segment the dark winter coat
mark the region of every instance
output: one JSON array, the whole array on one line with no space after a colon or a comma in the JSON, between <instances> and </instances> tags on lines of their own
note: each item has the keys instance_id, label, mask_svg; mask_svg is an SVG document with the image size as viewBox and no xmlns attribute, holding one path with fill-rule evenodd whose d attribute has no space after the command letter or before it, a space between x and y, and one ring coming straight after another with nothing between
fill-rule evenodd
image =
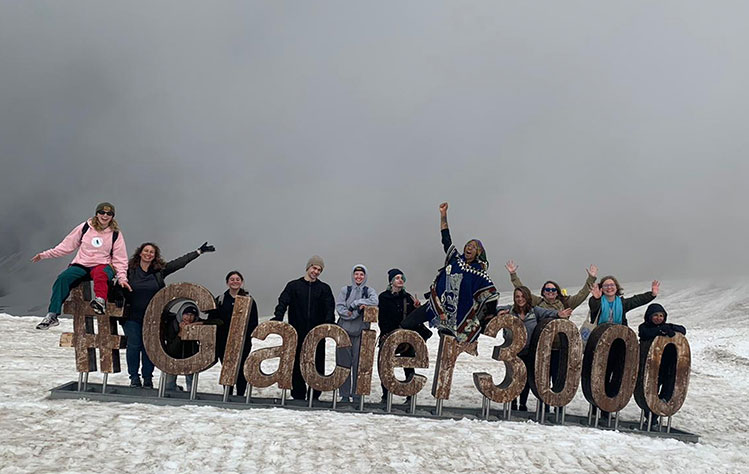
<instances>
[{"instance_id":1,"label":"dark winter coat","mask_svg":"<svg viewBox=\"0 0 749 474\"><path fill-rule=\"evenodd\" d=\"M650 291L640 294L627 298L622 297L622 325L628 325L626 317L626 313L630 310L646 304L652 301L655 297ZM600 298L595 298L592 295L588 301L590 310L590 323L597 323L601 310L601 302Z\"/></svg>"},{"instance_id":2,"label":"dark winter coat","mask_svg":"<svg viewBox=\"0 0 749 474\"><path fill-rule=\"evenodd\" d=\"M187 358L198 353L199 349L199 343L195 340L182 340L179 336L181 317L171 317L165 326L164 337L167 354L174 358L181 359Z\"/></svg>"},{"instance_id":3,"label":"dark winter coat","mask_svg":"<svg viewBox=\"0 0 749 474\"><path fill-rule=\"evenodd\" d=\"M655 339L658 336L664 336L673 337L677 331L678 332L685 335L686 331L685 327L680 325L672 324L666 322L667 314L664 308L659 304L655 303L650 305L647 309L644 318L644 322L638 326L638 334L641 341L646 341ZM664 322L659 325L655 325L651 319L652 315L658 312L664 313Z\"/></svg>"},{"instance_id":4,"label":"dark winter coat","mask_svg":"<svg viewBox=\"0 0 749 474\"><path fill-rule=\"evenodd\" d=\"M281 321L288 308L288 321L297 331L300 343L309 331L316 326L326 323L335 323L335 318L334 314L335 302L332 291L329 285L319 280L310 283L302 277L287 283L279 298L272 320Z\"/></svg>"},{"instance_id":5,"label":"dark winter coat","mask_svg":"<svg viewBox=\"0 0 749 474\"><path fill-rule=\"evenodd\" d=\"M403 319L415 309L414 300L413 296L404 290L394 293L389 289L379 294L378 300L379 316L379 326L382 338L389 333L399 328Z\"/></svg>"},{"instance_id":6,"label":"dark winter coat","mask_svg":"<svg viewBox=\"0 0 749 474\"><path fill-rule=\"evenodd\" d=\"M216 355L223 360L223 356L226 348L234 307L235 299L228 289L222 294L216 298L216 309L208 313L209 318L204 324L214 324L217 326L216 339ZM249 320L243 350L244 359L251 349L251 334L258 325L258 312L257 305L253 297L249 313ZM246 290L240 289L237 296L250 296Z\"/></svg>"},{"instance_id":7,"label":"dark winter coat","mask_svg":"<svg viewBox=\"0 0 749 474\"><path fill-rule=\"evenodd\" d=\"M155 294L161 289L165 287L165 278L171 274L183 268L189 263L194 260L200 255L198 251L194 251L168 262L163 269L157 271L149 269L142 278L142 270L138 267L128 268L128 281L134 288L133 292L125 292L125 302L123 310L123 320L128 319L137 321L142 323L144 316L140 310L133 314L132 310L133 302L138 306L147 305ZM141 282L145 282L144 289L140 290L134 287L139 287Z\"/></svg>"}]
</instances>

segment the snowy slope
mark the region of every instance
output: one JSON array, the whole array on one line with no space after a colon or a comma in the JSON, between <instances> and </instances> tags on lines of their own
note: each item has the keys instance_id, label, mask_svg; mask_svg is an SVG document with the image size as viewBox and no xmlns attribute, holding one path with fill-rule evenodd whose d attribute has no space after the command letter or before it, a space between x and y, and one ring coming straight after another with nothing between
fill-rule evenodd
<instances>
[{"instance_id":1,"label":"snowy slope","mask_svg":"<svg viewBox=\"0 0 749 474\"><path fill-rule=\"evenodd\" d=\"M531 422L437 421L378 415L358 415L330 412L299 412L281 409L231 410L205 407L170 407L46 399L48 389L76 378L72 349L58 347L59 333L72 330L71 320L63 320L61 326L44 333L33 329L39 318L0 315L0 433L0 473L40 471L91 472L107 469L146 472L180 471L265 472L421 472L641 472L651 469L666 472L747 472L749 468L749 403L746 396L749 383L749 285L740 282L723 285L689 282L664 282L658 300L669 312L669 320L687 326L693 357L690 390L682 410L673 418L673 426L702 436L698 445L577 427L541 426ZM486 370L498 377L502 374L490 357L491 347L498 342L482 336L477 359L461 354L456 369L451 397L446 406L480 407L482 399L472 384L472 372ZM216 366L200 376L200 392L220 392ZM587 405L579 389L575 400L567 408L568 413L586 415ZM419 404L431 403L432 370L422 371L430 380L419 398ZM633 399L621 415L625 419L639 419L639 411ZM649 289L648 282L625 284L628 295ZM644 306L628 314L631 325L637 327L644 313ZM110 376L110 384L127 384L127 375L123 373ZM428 341L432 366L437 346L436 336ZM588 312L583 306L572 315L578 325ZM253 392L259 395L275 396L279 390L271 388ZM379 397L379 381L374 374L373 396ZM92 373L91 380L98 383L101 375Z\"/></svg>"}]
</instances>

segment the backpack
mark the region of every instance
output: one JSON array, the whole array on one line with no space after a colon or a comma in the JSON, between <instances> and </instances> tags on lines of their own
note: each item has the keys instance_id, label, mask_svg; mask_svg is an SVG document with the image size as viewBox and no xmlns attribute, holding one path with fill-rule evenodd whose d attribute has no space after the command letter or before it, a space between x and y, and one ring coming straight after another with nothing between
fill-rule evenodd
<instances>
[{"instance_id":1,"label":"backpack","mask_svg":"<svg viewBox=\"0 0 749 474\"><path fill-rule=\"evenodd\" d=\"M110 250L110 258L113 258L113 255L114 245L119 235L119 231L114 230L116 231L113 231L112 243L112 247ZM81 233L79 241L79 246L81 245L83 238L84 234L87 232L90 227L88 223L88 221L86 221L81 231Z\"/></svg>"},{"instance_id":2,"label":"backpack","mask_svg":"<svg viewBox=\"0 0 749 474\"><path fill-rule=\"evenodd\" d=\"M369 290L368 286L364 286L363 289L362 294L362 298L366 299L369 295L368 294L368 290ZM349 285L347 287L347 291L345 301L347 301L352 291L352 287L353 286Z\"/></svg>"}]
</instances>

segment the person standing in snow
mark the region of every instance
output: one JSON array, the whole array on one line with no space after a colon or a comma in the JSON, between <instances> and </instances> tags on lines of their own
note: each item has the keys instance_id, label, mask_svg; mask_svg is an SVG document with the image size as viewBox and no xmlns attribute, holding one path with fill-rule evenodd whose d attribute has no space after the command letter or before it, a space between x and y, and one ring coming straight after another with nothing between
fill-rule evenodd
<instances>
[{"instance_id":1,"label":"person standing in snow","mask_svg":"<svg viewBox=\"0 0 749 474\"><path fill-rule=\"evenodd\" d=\"M477 239L469 240L464 247L464 253L460 254L452 243L447 221L448 202L439 205L442 242L446 255L444 265L440 268L428 294L428 303L410 314L401 324L402 328L417 331L426 340L432 335L431 331L422 324L429 321L429 325L454 336L460 342L471 342L478 338L486 319L494 315L499 294L487 273L488 261L483 244Z\"/></svg>"},{"instance_id":2,"label":"person standing in snow","mask_svg":"<svg viewBox=\"0 0 749 474\"><path fill-rule=\"evenodd\" d=\"M370 323L364 322L364 310L366 306L376 306L378 302L377 291L367 285L367 268L361 264L357 264L352 268L351 284L342 287L336 299L336 310L339 316L337 324L343 328L349 336L351 341L351 346L337 349L336 354L337 364L352 370L340 388L341 402L351 402L352 390L356 388L362 331L370 328ZM353 401L358 402L360 397L353 394Z\"/></svg>"},{"instance_id":3,"label":"person standing in snow","mask_svg":"<svg viewBox=\"0 0 749 474\"><path fill-rule=\"evenodd\" d=\"M572 313L572 309L568 308L560 310L548 309L533 305L530 291L525 285L514 289L513 298L514 305L501 306L497 308L497 315L509 314L520 319L524 324L526 331L526 339L524 347L517 355L525 364L529 374L531 365L534 364L535 354L530 351L530 343L532 335L541 320L547 318L561 318L568 319ZM520 395L520 411L527 411L527 401L530 390L530 385L527 378L525 386ZM512 411L519 409L514 399L511 406ZM505 337L507 337L507 332L505 329Z\"/></svg>"},{"instance_id":4,"label":"person standing in snow","mask_svg":"<svg viewBox=\"0 0 749 474\"><path fill-rule=\"evenodd\" d=\"M591 287L596 281L598 269L595 265L591 265L586 271L588 276L584 284L576 294L571 296L563 295L561 287L554 281L548 280L542 286L540 296L531 294L531 305L546 309L551 309L559 311L569 308L573 310L586 300L590 292ZM553 340L550 358L550 376L553 386L558 383L559 366L561 343L561 338L558 336ZM518 267L513 260L509 260L505 266L510 275L511 282L516 289L524 285L517 274Z\"/></svg>"},{"instance_id":5,"label":"person standing in snow","mask_svg":"<svg viewBox=\"0 0 749 474\"><path fill-rule=\"evenodd\" d=\"M237 296L251 296L243 287L244 279L242 274L236 270L228 273L225 278L228 289L216 298L216 309L209 312L209 319L206 324L217 324L216 341L216 353L219 360L223 363L235 301ZM258 325L258 309L256 301L253 297L249 313L249 320L240 362L236 386L237 395L242 396L245 392L247 384L243 369L245 362L251 351L251 334Z\"/></svg>"},{"instance_id":6,"label":"person standing in snow","mask_svg":"<svg viewBox=\"0 0 749 474\"><path fill-rule=\"evenodd\" d=\"M115 208L111 203L103 202L96 206L95 215L75 227L56 247L36 254L31 260L34 264L44 259L60 257L78 250L72 262L57 278L53 286L48 312L35 329L45 330L59 324L58 317L62 310L62 305L69 295L72 287L89 277L93 280L95 297L90 303L96 314L105 314L109 282L115 279L122 288L130 290L127 278L127 252L125 242L115 218Z\"/></svg>"},{"instance_id":7,"label":"person standing in snow","mask_svg":"<svg viewBox=\"0 0 749 474\"><path fill-rule=\"evenodd\" d=\"M164 335L166 352L172 357L178 359L184 359L192 356L198 353L199 349L199 342L195 340L182 340L183 328L189 325L198 324L203 324L199 319L199 311L195 306L189 305L183 309L181 314L177 314L166 323L165 331ZM166 390L177 390L177 375L165 374L165 380ZM193 382L194 374L185 375L186 390L190 392Z\"/></svg>"},{"instance_id":8,"label":"person standing in snow","mask_svg":"<svg viewBox=\"0 0 749 474\"><path fill-rule=\"evenodd\" d=\"M125 305L123 309L123 329L127 337L126 358L131 387L141 387L152 388L154 366L146 352L143 340L143 323L147 307L156 293L167 285L164 278L181 269L204 253L212 252L216 249L206 242L196 250L168 262L162 258L159 246L151 242L145 242L140 245L129 260L127 274L132 291L125 293ZM142 362L142 384L138 372Z\"/></svg>"},{"instance_id":9,"label":"person standing in snow","mask_svg":"<svg viewBox=\"0 0 749 474\"><path fill-rule=\"evenodd\" d=\"M381 349L383 343L390 333L398 329L405 317L421 305L420 301L405 290L405 283L406 279L402 271L396 268L394 268L388 271L388 285L386 290L379 294L378 299L380 336L378 345ZM415 373L414 368L404 368L406 379L409 380ZM382 403L386 403L388 391L382 384Z\"/></svg>"},{"instance_id":10,"label":"person standing in snow","mask_svg":"<svg viewBox=\"0 0 749 474\"><path fill-rule=\"evenodd\" d=\"M324 268L324 262L322 258L316 255L308 259L304 277L288 282L280 296L272 320L282 321L288 308L288 321L297 331L298 339L292 377L292 390L291 394L294 399L302 400L306 398L307 386L301 373L300 362L300 355L304 339L311 329L321 324L335 322L334 312L335 302L332 291L329 285L318 279ZM325 373L325 342L321 340L316 349L315 364L318 372ZM319 399L320 391L313 390L313 399Z\"/></svg>"},{"instance_id":11,"label":"person standing in snow","mask_svg":"<svg viewBox=\"0 0 749 474\"><path fill-rule=\"evenodd\" d=\"M594 284L591 288L591 297L588 302L590 311L589 318L590 322L597 325L608 323L628 325L626 313L630 310L649 303L658 295L660 283L656 280L652 281L651 291L626 298L622 297L623 291L617 279L611 275L601 278L600 285ZM610 357L607 366L604 382L607 393L612 393L617 390L618 382L615 385L614 374L623 372L624 359ZM608 416L609 412L601 411L602 416Z\"/></svg>"},{"instance_id":12,"label":"person standing in snow","mask_svg":"<svg viewBox=\"0 0 749 474\"><path fill-rule=\"evenodd\" d=\"M666 321L667 317L667 313L663 306L654 302L647 307L644 317L644 322L639 325L638 330L639 339L641 343L654 340L657 336L670 337L674 337L677 332L686 335L686 330L684 326L668 323ZM674 390L674 381L676 364L675 353L667 351L663 353L658 378L658 386L659 398L666 400L670 400ZM651 419L652 426L657 426L658 420L658 416ZM643 408L645 418L649 417L650 412L647 408Z\"/></svg>"}]
</instances>

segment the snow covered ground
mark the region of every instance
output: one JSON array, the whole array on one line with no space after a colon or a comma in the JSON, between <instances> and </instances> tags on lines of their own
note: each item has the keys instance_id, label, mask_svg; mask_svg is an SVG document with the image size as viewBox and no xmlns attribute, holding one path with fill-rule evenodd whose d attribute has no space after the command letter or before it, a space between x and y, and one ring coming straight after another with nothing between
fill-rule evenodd
<instances>
[{"instance_id":1,"label":"snow covered ground","mask_svg":"<svg viewBox=\"0 0 749 474\"><path fill-rule=\"evenodd\" d=\"M749 472L749 404L746 393L749 388L749 283L719 284L669 281L663 282L658 300L669 311L669 321L686 325L693 355L690 389L682 410L673 419L673 426L702 436L697 444L578 427L541 425L531 422L438 421L379 415L295 411L282 409L231 410L208 407L176 407L47 399L48 389L77 378L72 348L58 348L59 333L72 330L72 320L64 319L59 327L44 332L33 329L40 318L0 315L0 472L100 472L104 470L136 472L345 472L643 472L651 469L664 472ZM487 370L499 378L501 371L490 358L494 340L481 336L479 357L459 356L449 406L481 407L481 397L472 385L472 372ZM201 374L199 392L219 392L217 366ZM587 415L587 405L580 390L566 412ZM430 379L419 399L420 404L431 403L432 370L420 371ZM622 413L622 419L639 420L639 411L633 399ZM648 282L625 284L628 295L649 289ZM644 307L629 313L630 325L636 327L644 313ZM110 376L109 384L127 384L127 375L123 373ZM579 307L572 319L579 324L587 312L587 307ZM432 367L437 347L436 336L429 341ZM272 388L254 392L262 396L275 396L279 390ZM379 380L374 376L373 395L379 397ZM100 374L91 374L91 382L100 382ZM120 359L125 368L124 350Z\"/></svg>"}]
</instances>

